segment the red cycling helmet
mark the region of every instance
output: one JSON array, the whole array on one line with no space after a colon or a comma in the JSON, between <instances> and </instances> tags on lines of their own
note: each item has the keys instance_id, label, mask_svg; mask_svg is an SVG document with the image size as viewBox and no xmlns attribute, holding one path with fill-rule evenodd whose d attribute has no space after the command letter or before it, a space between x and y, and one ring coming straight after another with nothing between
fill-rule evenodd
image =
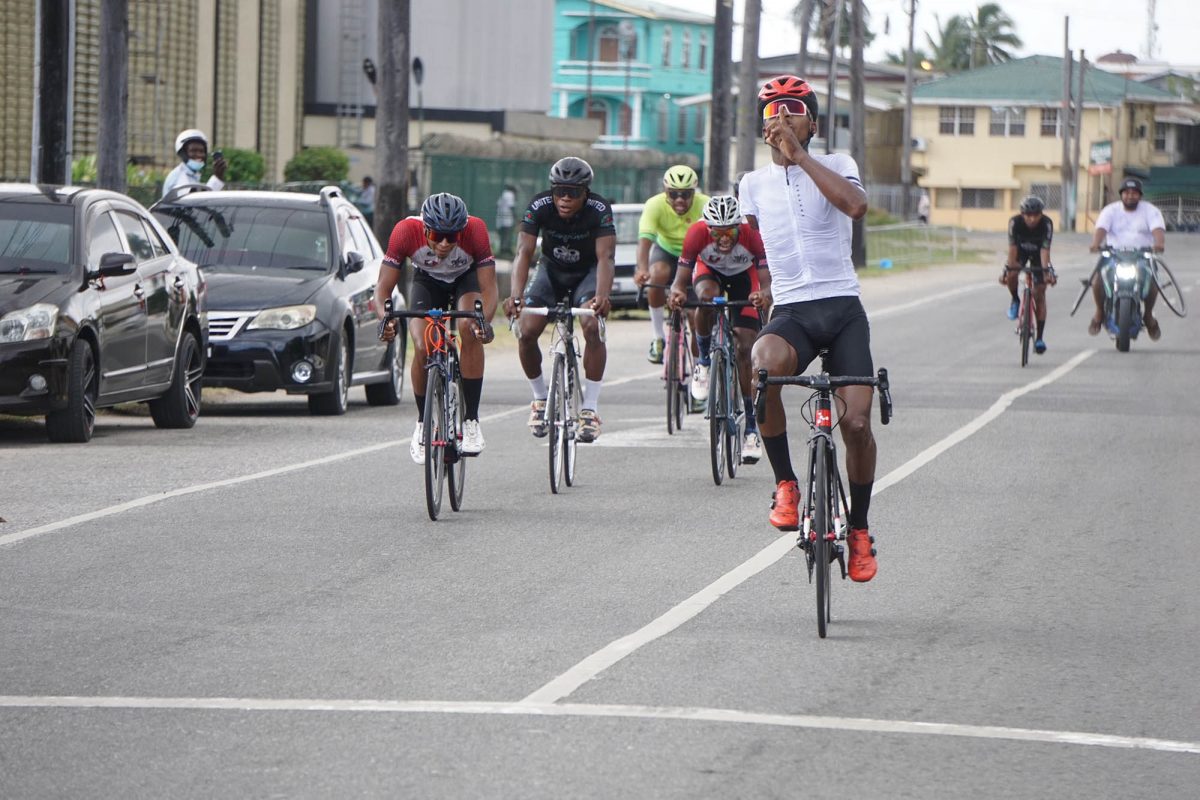
<instances>
[{"instance_id":1,"label":"red cycling helmet","mask_svg":"<svg viewBox=\"0 0 1200 800\"><path fill-rule=\"evenodd\" d=\"M809 109L811 118L816 119L819 111L818 100L812 88L802 79L793 75L781 75L767 81L761 88L758 94L759 107L760 111L765 104L773 100L786 97L801 99Z\"/></svg>"}]
</instances>

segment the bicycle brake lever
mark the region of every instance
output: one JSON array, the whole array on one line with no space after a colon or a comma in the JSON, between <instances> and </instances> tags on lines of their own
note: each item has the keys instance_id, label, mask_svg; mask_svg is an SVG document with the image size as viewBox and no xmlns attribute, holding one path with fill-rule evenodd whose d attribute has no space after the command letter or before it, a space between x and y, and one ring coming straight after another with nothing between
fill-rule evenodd
<instances>
[{"instance_id":1,"label":"bicycle brake lever","mask_svg":"<svg viewBox=\"0 0 1200 800\"><path fill-rule=\"evenodd\" d=\"M890 386L886 368L880 368L877 373L880 396L880 406L881 424L888 425L893 413L893 405L890 393Z\"/></svg>"},{"instance_id":2,"label":"bicycle brake lever","mask_svg":"<svg viewBox=\"0 0 1200 800\"><path fill-rule=\"evenodd\" d=\"M767 377L768 373L766 369L760 369L758 372L758 378L755 387L754 405L756 418L756 422L760 423L766 419L766 403Z\"/></svg>"}]
</instances>

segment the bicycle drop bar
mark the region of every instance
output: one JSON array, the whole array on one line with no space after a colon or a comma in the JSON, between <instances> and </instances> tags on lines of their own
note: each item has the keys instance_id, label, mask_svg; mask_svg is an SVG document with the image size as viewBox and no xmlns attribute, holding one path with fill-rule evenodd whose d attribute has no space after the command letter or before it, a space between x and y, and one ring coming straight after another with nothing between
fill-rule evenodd
<instances>
[{"instance_id":1,"label":"bicycle drop bar","mask_svg":"<svg viewBox=\"0 0 1200 800\"><path fill-rule=\"evenodd\" d=\"M476 300L474 310L466 311L439 309L411 310L393 311L391 299L385 301L385 315L379 323L378 333L381 339L386 324L392 319L430 319L436 321L450 319L473 319L480 331L486 331L489 327L483 315L483 306L481 300Z\"/></svg>"},{"instance_id":2,"label":"bicycle drop bar","mask_svg":"<svg viewBox=\"0 0 1200 800\"><path fill-rule=\"evenodd\" d=\"M881 423L885 425L889 424L893 411L893 407L887 368L880 368L875 377L863 376L834 376L823 373L812 375L783 376L769 377L766 369L758 370L755 391L755 402L756 418L761 421L766 417L766 390L769 385L795 385L802 386L821 392L829 392L835 389L848 386L871 386L879 389Z\"/></svg>"}]
</instances>

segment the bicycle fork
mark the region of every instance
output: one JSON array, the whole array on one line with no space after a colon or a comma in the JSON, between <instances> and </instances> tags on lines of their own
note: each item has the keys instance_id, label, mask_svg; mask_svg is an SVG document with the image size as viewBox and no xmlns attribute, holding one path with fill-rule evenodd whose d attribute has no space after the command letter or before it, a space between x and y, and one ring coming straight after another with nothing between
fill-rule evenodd
<instances>
[{"instance_id":1,"label":"bicycle fork","mask_svg":"<svg viewBox=\"0 0 1200 800\"><path fill-rule=\"evenodd\" d=\"M832 437L832 418L829 399L819 397L815 413L814 430L809 447L807 492L797 547L805 552L809 582L812 583L816 549L814 545L818 535L823 535L828 542L830 562L837 560L843 580L847 577L844 548L847 532L847 525L843 512L848 506L840 475L836 468L836 450ZM829 530L822 532L816 531L814 522L817 491L817 458L826 459L824 500L828 505Z\"/></svg>"}]
</instances>

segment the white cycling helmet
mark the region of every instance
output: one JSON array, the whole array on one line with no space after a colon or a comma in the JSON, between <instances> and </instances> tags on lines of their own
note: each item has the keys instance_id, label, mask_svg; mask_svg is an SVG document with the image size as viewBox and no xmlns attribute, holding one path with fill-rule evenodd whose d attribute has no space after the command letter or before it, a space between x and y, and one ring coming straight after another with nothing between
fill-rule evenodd
<instances>
[{"instance_id":1,"label":"white cycling helmet","mask_svg":"<svg viewBox=\"0 0 1200 800\"><path fill-rule=\"evenodd\" d=\"M198 129L188 129L181 132L175 139L175 152L178 153L184 148L187 143L193 140L198 140L204 143L206 150L209 146L209 142L204 132Z\"/></svg>"},{"instance_id":2,"label":"white cycling helmet","mask_svg":"<svg viewBox=\"0 0 1200 800\"><path fill-rule=\"evenodd\" d=\"M733 195L718 195L710 198L706 203L703 209L702 216L705 222L711 227L724 227L735 226L740 223L741 217L738 200Z\"/></svg>"}]
</instances>

